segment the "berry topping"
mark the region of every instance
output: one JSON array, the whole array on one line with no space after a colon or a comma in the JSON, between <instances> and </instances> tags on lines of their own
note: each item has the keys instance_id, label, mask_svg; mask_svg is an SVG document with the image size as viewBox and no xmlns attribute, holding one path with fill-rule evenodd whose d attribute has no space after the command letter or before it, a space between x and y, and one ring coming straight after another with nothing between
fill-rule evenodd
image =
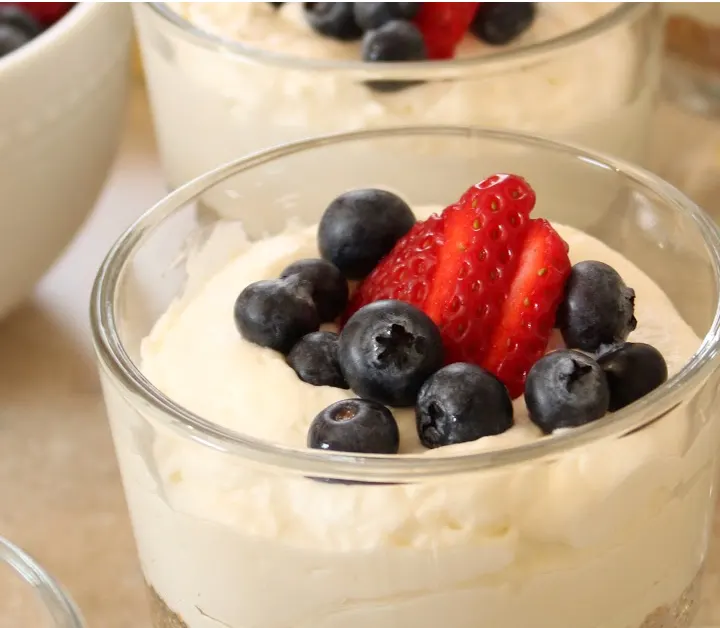
<instances>
[{"instance_id":1,"label":"berry topping","mask_svg":"<svg viewBox=\"0 0 720 628\"><path fill-rule=\"evenodd\" d=\"M525 400L530 418L544 433L548 434L559 428L577 427L591 422L604 416L608 409L610 393L604 372L597 362L590 357L578 351L570 350L557 350L546 355L536 362L530 370L525 386Z\"/></svg>"},{"instance_id":2,"label":"berry topping","mask_svg":"<svg viewBox=\"0 0 720 628\"><path fill-rule=\"evenodd\" d=\"M473 2L423 2L414 21L424 36L429 59L448 59L453 57L455 49L464 36L475 15L479 3Z\"/></svg>"},{"instance_id":3,"label":"berry topping","mask_svg":"<svg viewBox=\"0 0 720 628\"><path fill-rule=\"evenodd\" d=\"M348 285L338 268L328 261L320 259L302 259L291 264L281 273L280 279L295 275L308 282L311 286L313 300L321 322L334 321L347 305L349 293Z\"/></svg>"},{"instance_id":4,"label":"berry topping","mask_svg":"<svg viewBox=\"0 0 720 628\"><path fill-rule=\"evenodd\" d=\"M565 297L558 310L557 323L567 347L593 352L605 345L612 345L626 340L628 336L637 326L634 310L635 292L627 287L618 273L607 264L597 261L584 261L573 266L565 288Z\"/></svg>"},{"instance_id":5,"label":"berry topping","mask_svg":"<svg viewBox=\"0 0 720 628\"><path fill-rule=\"evenodd\" d=\"M534 20L536 12L535 2L510 2L490 3L484 2L480 5L470 26L470 31L481 40L492 45L503 45L509 43L518 37L529 28Z\"/></svg>"},{"instance_id":6,"label":"berry topping","mask_svg":"<svg viewBox=\"0 0 720 628\"><path fill-rule=\"evenodd\" d=\"M415 25L405 21L395 20L387 23L377 29L367 32L363 40L363 49L362 54L363 60L371 62L395 62L424 60L428 57L423 37Z\"/></svg>"},{"instance_id":7,"label":"berry topping","mask_svg":"<svg viewBox=\"0 0 720 628\"><path fill-rule=\"evenodd\" d=\"M415 222L415 218L411 209L401 198L390 192L378 189L359 189L344 193L332 201L324 213L320 222L318 232L318 246L323 257L333 263L349 279L363 279L393 247L399 239L409 231Z\"/></svg>"},{"instance_id":8,"label":"berry topping","mask_svg":"<svg viewBox=\"0 0 720 628\"><path fill-rule=\"evenodd\" d=\"M354 15L356 23L362 30L367 31L379 28L389 22L395 20L412 20L417 14L422 3L412 2L405 3L383 2L358 2L354 4Z\"/></svg>"},{"instance_id":9,"label":"berry topping","mask_svg":"<svg viewBox=\"0 0 720 628\"><path fill-rule=\"evenodd\" d=\"M335 333L324 331L316 331L305 336L297 342L288 355L287 361L301 380L315 386L329 386L346 389L348 388L339 366L337 358L338 346L338 337Z\"/></svg>"},{"instance_id":10,"label":"berry topping","mask_svg":"<svg viewBox=\"0 0 720 628\"><path fill-rule=\"evenodd\" d=\"M35 17L27 10L18 5L12 4L0 4L0 25L11 26L25 34L27 38L32 38L38 35L42 31L42 27Z\"/></svg>"},{"instance_id":11,"label":"berry topping","mask_svg":"<svg viewBox=\"0 0 720 628\"><path fill-rule=\"evenodd\" d=\"M44 26L48 26L53 24L66 14L75 4L69 2L63 3L41 2L20 2L15 4L25 10Z\"/></svg>"},{"instance_id":12,"label":"berry topping","mask_svg":"<svg viewBox=\"0 0 720 628\"><path fill-rule=\"evenodd\" d=\"M660 352L650 345L641 343L625 343L619 347L605 353L598 359L598 363L605 373L610 391L609 411L613 412L623 408L644 396L659 386L667 380L668 372L665 360Z\"/></svg>"},{"instance_id":13,"label":"berry topping","mask_svg":"<svg viewBox=\"0 0 720 628\"><path fill-rule=\"evenodd\" d=\"M476 440L483 437L503 433L513 426L513 407L507 389L497 378L487 371L474 365L465 363L455 363L439 370L424 383L419 394L416 407L416 422L418 435L424 447L433 448Z\"/></svg>"},{"instance_id":14,"label":"berry topping","mask_svg":"<svg viewBox=\"0 0 720 628\"><path fill-rule=\"evenodd\" d=\"M535 201L535 194L525 180L515 175L495 175L469 189L456 204L449 207L441 214L416 225L375 268L352 297L346 317L368 303L384 299L403 300L421 309L440 327L448 362L469 362L485 368L497 376L507 387L512 397L521 395L526 374L534 362L545 352L570 266L565 243L546 220L528 220Z\"/></svg>"},{"instance_id":15,"label":"berry topping","mask_svg":"<svg viewBox=\"0 0 720 628\"><path fill-rule=\"evenodd\" d=\"M354 453L395 454L399 448L399 432L397 424L391 412L384 405L365 399L346 399L332 404L319 413L313 420L308 431L307 444L310 448Z\"/></svg>"},{"instance_id":16,"label":"berry topping","mask_svg":"<svg viewBox=\"0 0 720 628\"><path fill-rule=\"evenodd\" d=\"M303 3L304 14L311 27L321 35L344 41L350 41L359 39L363 33L354 19L354 3L340 2L333 3Z\"/></svg>"},{"instance_id":17,"label":"berry topping","mask_svg":"<svg viewBox=\"0 0 720 628\"><path fill-rule=\"evenodd\" d=\"M538 219L529 222L527 233L521 250L515 272L499 314L499 321L490 340L490 348L483 361L484 366L499 377L509 388L513 397L520 396L529 369L545 352L551 335L557 309L562 298L564 285L570 270L570 264L565 243L546 220Z\"/></svg>"},{"instance_id":18,"label":"berry topping","mask_svg":"<svg viewBox=\"0 0 720 628\"><path fill-rule=\"evenodd\" d=\"M443 362L443 349L440 334L434 323L423 312L408 304L398 301L379 301L357 311L349 320L340 334L338 357L344 375L349 385L359 396L397 407L414 405L420 388L427 378L441 367Z\"/></svg>"},{"instance_id":19,"label":"berry topping","mask_svg":"<svg viewBox=\"0 0 720 628\"><path fill-rule=\"evenodd\" d=\"M235 323L242 336L251 342L286 354L305 335L317 330L319 326L319 319L312 297L312 285L294 275L284 279L258 281L247 286L240 294L235 302L234 311Z\"/></svg>"}]
</instances>

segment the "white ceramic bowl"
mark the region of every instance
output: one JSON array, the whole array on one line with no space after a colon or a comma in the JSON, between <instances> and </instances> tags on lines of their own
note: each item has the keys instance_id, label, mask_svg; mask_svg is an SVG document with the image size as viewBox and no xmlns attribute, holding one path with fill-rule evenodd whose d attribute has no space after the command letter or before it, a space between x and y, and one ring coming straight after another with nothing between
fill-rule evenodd
<instances>
[{"instance_id":1,"label":"white ceramic bowl","mask_svg":"<svg viewBox=\"0 0 720 628\"><path fill-rule=\"evenodd\" d=\"M70 241L93 206L114 158L123 123L129 76L128 66L131 35L131 18L127 4L78 4L65 17L27 45L0 59L0 317L25 297Z\"/></svg>"}]
</instances>

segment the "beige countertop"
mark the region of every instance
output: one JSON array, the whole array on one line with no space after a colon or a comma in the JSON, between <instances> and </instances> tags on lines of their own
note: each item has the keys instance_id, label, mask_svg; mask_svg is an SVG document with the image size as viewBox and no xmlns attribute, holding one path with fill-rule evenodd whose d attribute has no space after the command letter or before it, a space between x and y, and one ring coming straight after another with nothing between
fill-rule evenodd
<instances>
[{"instance_id":1,"label":"beige countertop","mask_svg":"<svg viewBox=\"0 0 720 628\"><path fill-rule=\"evenodd\" d=\"M124 141L116 166L96 209L70 249L38 287L33 299L0 325L0 533L24 547L62 581L83 610L90 627L141 628L148 625L144 587L140 575L90 346L87 306L91 284L102 257L122 229L165 193L143 92L139 89L133 94ZM689 192L710 211L720 216L720 124L692 118L665 106L658 112L654 152L656 169ZM720 512L717 520L703 607L697 625L703 628L720 628ZM20 611L18 617L0 619L0 628L36 628Z\"/></svg>"}]
</instances>

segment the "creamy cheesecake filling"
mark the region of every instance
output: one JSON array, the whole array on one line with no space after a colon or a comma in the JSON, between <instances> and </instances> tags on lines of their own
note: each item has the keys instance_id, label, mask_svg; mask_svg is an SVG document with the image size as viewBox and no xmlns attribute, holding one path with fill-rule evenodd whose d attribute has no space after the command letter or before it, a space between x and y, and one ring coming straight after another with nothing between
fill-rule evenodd
<instances>
[{"instance_id":1,"label":"creamy cheesecake filling","mask_svg":"<svg viewBox=\"0 0 720 628\"><path fill-rule=\"evenodd\" d=\"M253 112L266 116L271 112L274 123L292 128L301 125L306 128L336 130L386 125L428 123L473 124L543 131L574 127L628 103L637 78L634 62L638 53L632 31L620 27L549 60L529 61L525 66L500 67L486 75L481 68L467 71L456 80L437 79L392 93L373 91L357 78L350 79L341 72L307 72L286 70L270 65L210 63L206 55L197 55L180 45L175 53L177 64L203 87L224 96L230 114L238 116ZM299 3L287 3L277 12L262 3L169 3L172 8L201 30L260 49L286 54L296 58L360 61L360 42L341 42L316 34L306 23ZM468 34L456 50L456 58L474 58L559 37L595 21L617 7L617 3L539 3L536 18L529 30L509 46L491 47ZM376 64L380 73L387 64Z\"/></svg>"},{"instance_id":2,"label":"creamy cheesecake filling","mask_svg":"<svg viewBox=\"0 0 720 628\"><path fill-rule=\"evenodd\" d=\"M561 138L635 161L642 157L649 115L657 84L653 51L648 52L647 23L630 20L551 55L531 56L521 63L511 59L491 68L483 63L439 73L429 66L426 81L396 92L374 92L366 84L368 73L313 69L255 60L199 44L192 38L182 37L145 7L137 7L137 24L165 169L171 185L176 186L236 157L239 151L245 153L325 133L360 129L434 124L473 125L520 130ZM307 26L297 3L288 3L277 12L262 3L169 3L171 7L199 29L259 49L290 55L295 59L360 61L360 43L340 43L315 33ZM503 51L561 36L607 15L618 3L539 3L536 19L528 31ZM498 50L467 36L456 53L462 58L488 57ZM387 72L387 64L370 64L368 71ZM388 168L397 162L390 157Z\"/></svg>"},{"instance_id":3,"label":"creamy cheesecake filling","mask_svg":"<svg viewBox=\"0 0 720 628\"><path fill-rule=\"evenodd\" d=\"M259 467L196 444L161 427L146 442L114 418L110 396L111 417L144 572L153 593L154 628L287 628L392 628L402 625L472 628L479 621L504 628L523 628L551 618L557 628L684 628L695 598L692 584L705 554L704 520L708 515L708 494L712 481L712 438L692 438L686 406L630 437L599 442L562 455L558 460L406 485L384 486L336 486ZM325 406L352 392L302 383L280 355L244 341L236 331L231 310L237 294L250 282L274 277L293 260L318 255L314 228L296 228L250 244L237 226L222 225L188 261L188 288L160 319L142 347L142 371L165 395L217 424L284 446L303 448L310 420ZM638 327L629 340L652 343L663 353L672 376L701 344L658 286L621 255L579 230L555 225L570 247L570 260L599 259L613 266L636 292ZM515 446L545 438L529 420L521 397L515 404L516 425L503 434L427 452L419 443L411 409L394 410L401 432L401 455L450 456ZM146 451L149 467L132 451Z\"/></svg>"}]
</instances>

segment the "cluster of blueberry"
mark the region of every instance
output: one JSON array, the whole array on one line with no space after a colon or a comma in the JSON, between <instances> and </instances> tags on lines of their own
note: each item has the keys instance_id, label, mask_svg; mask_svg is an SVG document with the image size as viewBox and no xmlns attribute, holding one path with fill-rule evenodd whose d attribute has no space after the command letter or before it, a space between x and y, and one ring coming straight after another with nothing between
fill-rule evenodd
<instances>
[{"instance_id":1,"label":"cluster of blueberry","mask_svg":"<svg viewBox=\"0 0 720 628\"><path fill-rule=\"evenodd\" d=\"M362 280L415 223L415 217L409 206L399 197L385 190L364 189L350 191L336 198L327 208L319 225L318 242L323 259L307 259L296 261L283 270L278 279L255 282L244 289L235 302L235 321L242 336L258 345L270 348L287 355L288 362L302 380L313 385L350 388L338 362L338 334L318 330L321 324L335 321L347 308L349 296L348 280Z\"/></svg>"},{"instance_id":2,"label":"cluster of blueberry","mask_svg":"<svg viewBox=\"0 0 720 628\"><path fill-rule=\"evenodd\" d=\"M6 3L0 5L0 57L4 56L26 44L63 16L71 7L73 3Z\"/></svg>"},{"instance_id":3,"label":"cluster of blueberry","mask_svg":"<svg viewBox=\"0 0 720 628\"><path fill-rule=\"evenodd\" d=\"M565 294L558 310L556 323L567 349L550 352L535 363L528 374L525 386L525 401L531 418L546 434L560 428L577 427L600 418L610 411L617 411L651 392L667 379L667 365L661 353L649 344L625 342L628 336L638 325L634 315L634 291L626 286L619 274L607 264L596 261L585 261L574 265L565 286Z\"/></svg>"},{"instance_id":4,"label":"cluster of blueberry","mask_svg":"<svg viewBox=\"0 0 720 628\"><path fill-rule=\"evenodd\" d=\"M308 436L308 447L359 453L398 453L399 430L389 407L415 407L418 438L429 449L502 433L513 426L513 404L507 388L495 374L474 363L448 361L440 328L421 308L397 299L376 300L351 314L338 334L319 330L320 325L348 314L349 280L364 280L417 224L411 208L399 197L381 189L363 189L343 193L328 206L318 228L318 245L323 259L304 259L287 266L278 279L260 281L247 286L237 298L234 311L236 324L242 336L254 343L282 352L301 380L313 385L351 389L359 398L339 401L322 411L312 422ZM626 406L660 385L668 376L663 356L650 345L625 342L630 332L635 329L634 294L614 269L602 262L588 261L575 264L566 280L556 322L567 348L549 353L533 364L524 383L524 396L531 420L547 434L559 428L580 426Z\"/></svg>"}]
</instances>

